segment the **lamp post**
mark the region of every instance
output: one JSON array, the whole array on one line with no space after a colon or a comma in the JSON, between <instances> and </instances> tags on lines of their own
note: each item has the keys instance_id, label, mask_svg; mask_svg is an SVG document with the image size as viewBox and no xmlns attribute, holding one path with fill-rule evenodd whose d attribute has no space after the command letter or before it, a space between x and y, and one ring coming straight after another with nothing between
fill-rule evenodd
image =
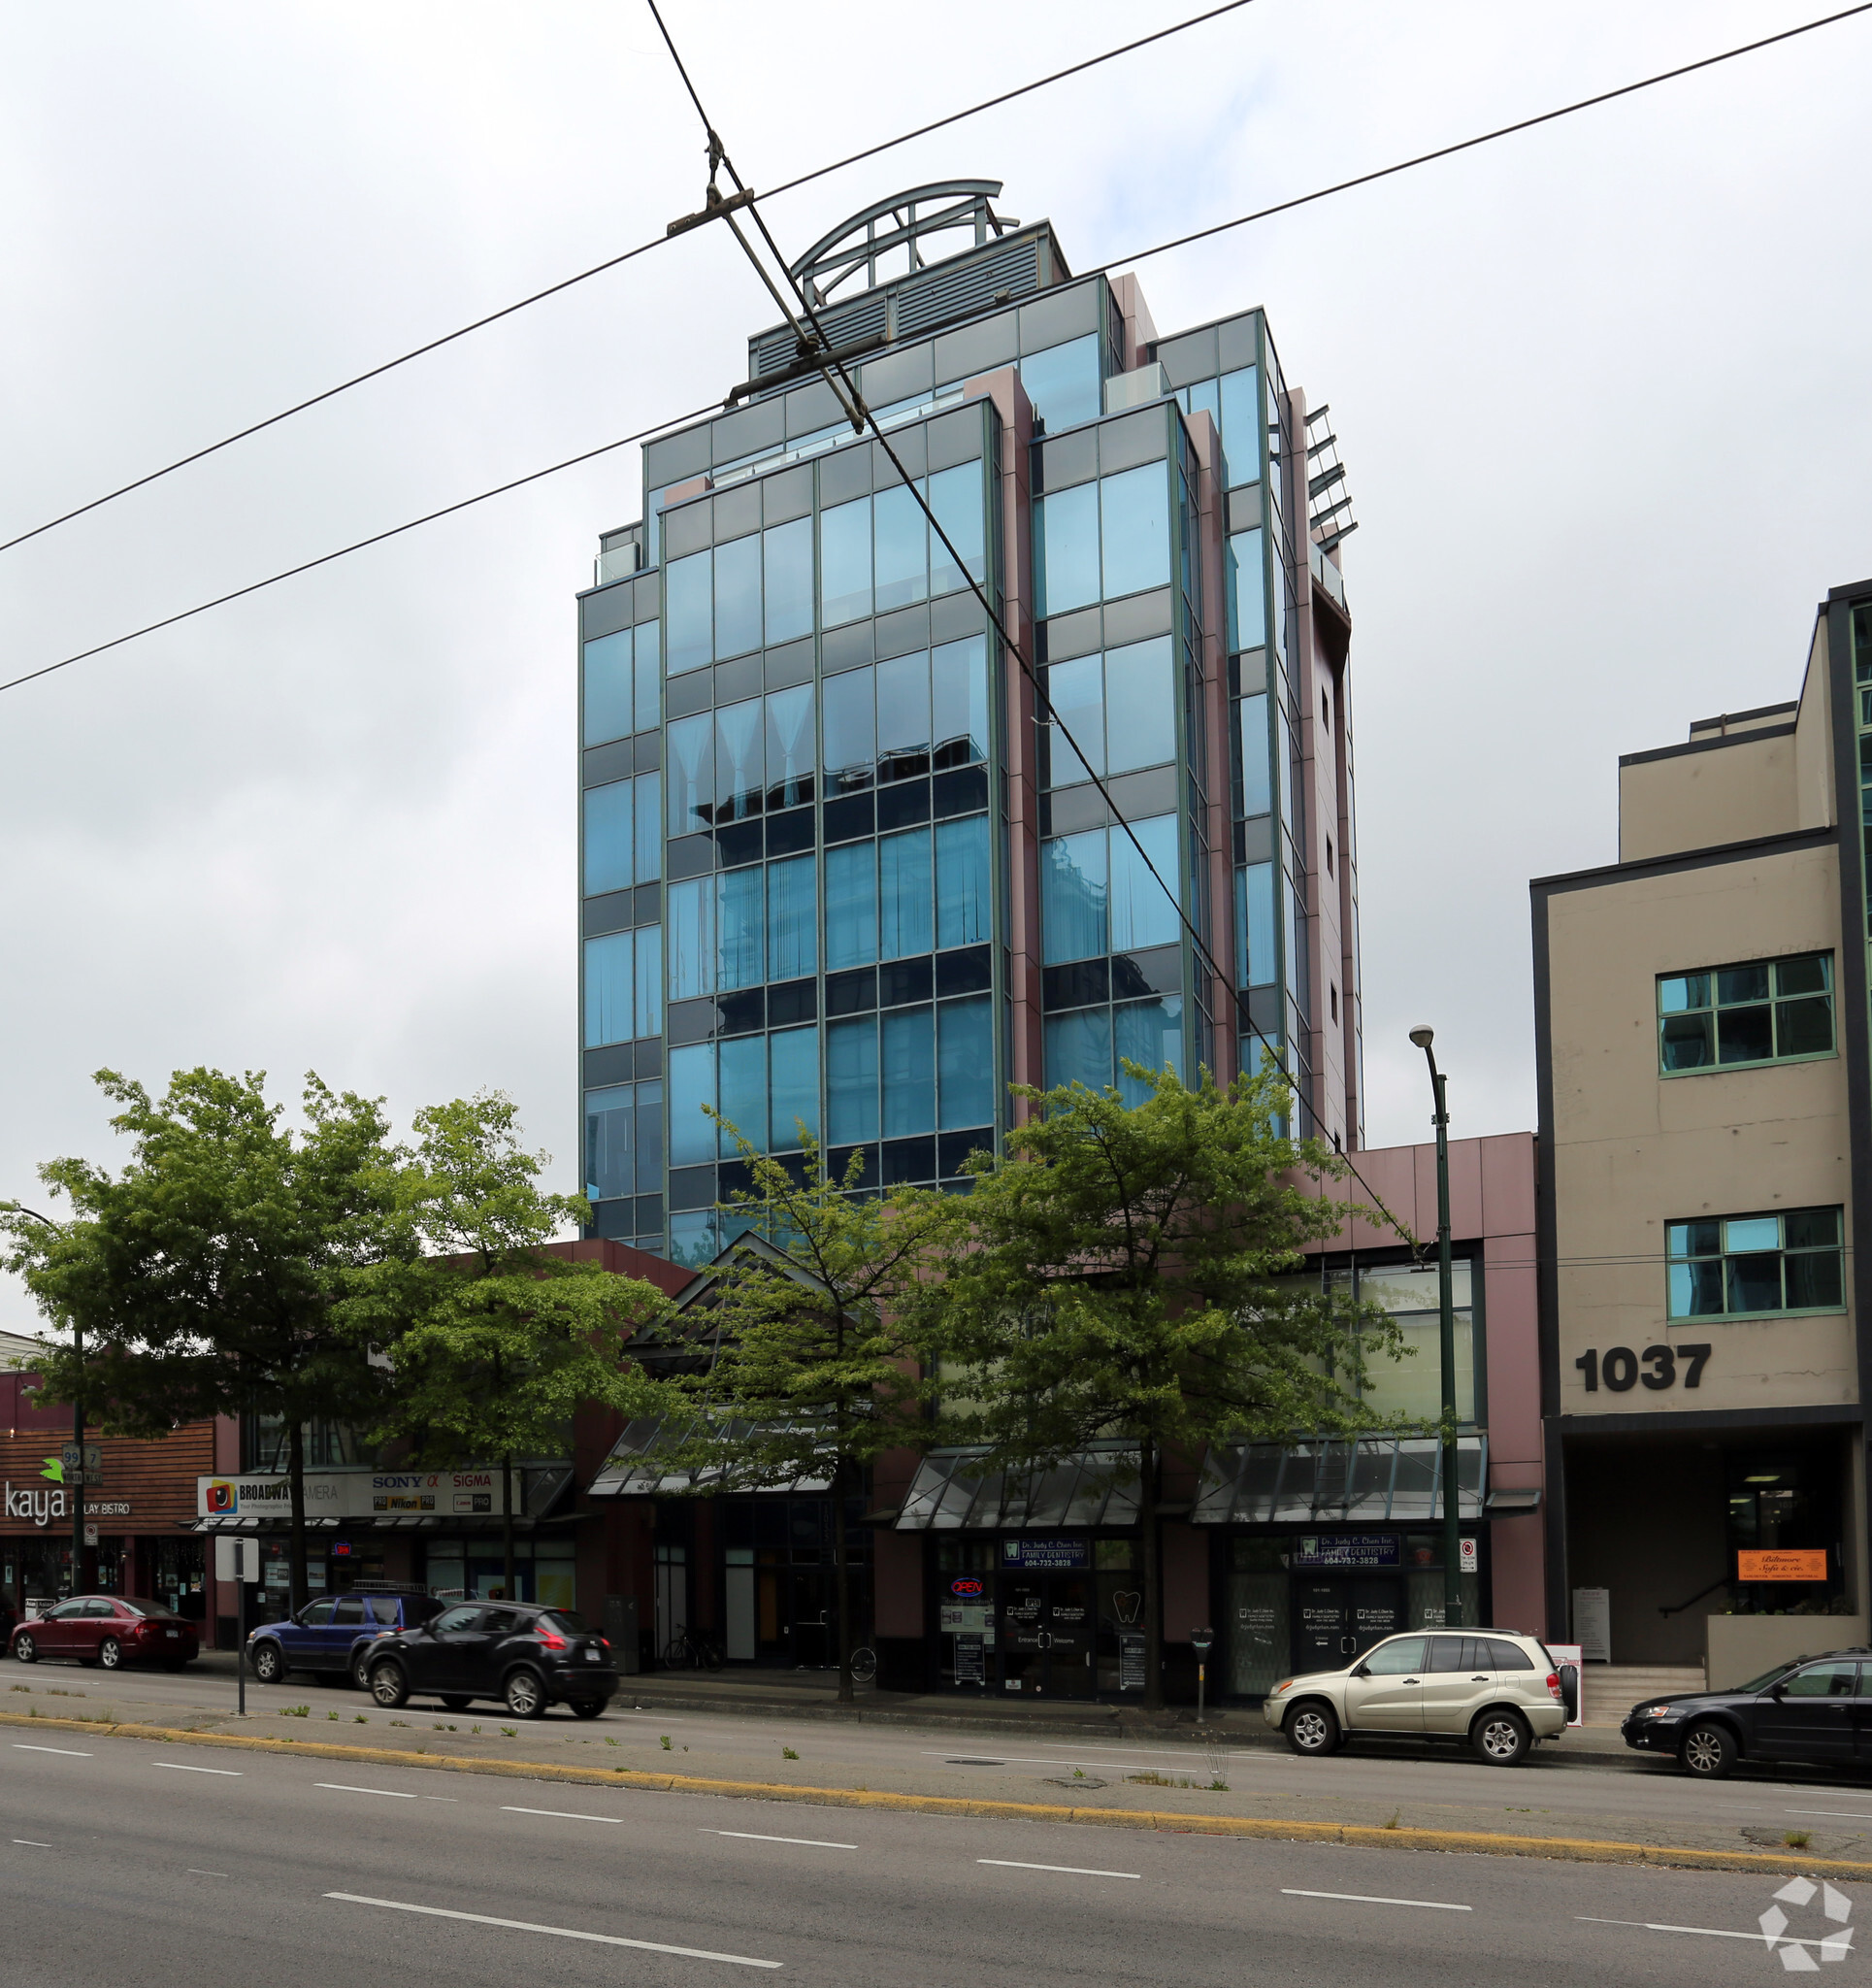
<instances>
[{"instance_id":1,"label":"lamp post","mask_svg":"<svg viewBox=\"0 0 1872 1988\"><path fill-rule=\"evenodd\" d=\"M1456 1375L1446 1082L1433 1055L1433 1030L1426 1024L1411 1028L1409 1040L1426 1053L1432 1086L1437 1174L1440 1368L1442 1423L1440 1474L1443 1499L1444 1617L1446 1628L1461 1626Z\"/></svg>"},{"instance_id":2,"label":"lamp post","mask_svg":"<svg viewBox=\"0 0 1872 1988\"><path fill-rule=\"evenodd\" d=\"M73 1441L78 1452L79 1461L76 1480L67 1482L65 1487L72 1501L72 1593L77 1594L83 1585L82 1577L83 1543L83 1445L84 1416L82 1399L74 1402ZM52 1229L58 1226L49 1218L16 1202L7 1205L15 1211ZM82 1362L82 1325L75 1317L72 1322L76 1359Z\"/></svg>"}]
</instances>

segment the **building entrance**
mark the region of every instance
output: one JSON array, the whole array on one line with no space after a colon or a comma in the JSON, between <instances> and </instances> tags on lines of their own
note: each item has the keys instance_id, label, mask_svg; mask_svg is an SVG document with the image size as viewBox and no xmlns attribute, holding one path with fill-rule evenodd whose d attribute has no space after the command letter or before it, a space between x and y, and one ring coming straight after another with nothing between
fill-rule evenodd
<instances>
[{"instance_id":1,"label":"building entrance","mask_svg":"<svg viewBox=\"0 0 1872 1988\"><path fill-rule=\"evenodd\" d=\"M1064 1698L1090 1698L1094 1693L1097 1622L1093 1607L1093 1575L1089 1573L1003 1573L1000 1582L1004 1687Z\"/></svg>"},{"instance_id":2,"label":"building entrance","mask_svg":"<svg viewBox=\"0 0 1872 1988\"><path fill-rule=\"evenodd\" d=\"M1375 1642L1406 1626L1404 1582L1395 1575L1312 1576L1295 1582L1294 1667L1297 1673L1344 1668Z\"/></svg>"}]
</instances>

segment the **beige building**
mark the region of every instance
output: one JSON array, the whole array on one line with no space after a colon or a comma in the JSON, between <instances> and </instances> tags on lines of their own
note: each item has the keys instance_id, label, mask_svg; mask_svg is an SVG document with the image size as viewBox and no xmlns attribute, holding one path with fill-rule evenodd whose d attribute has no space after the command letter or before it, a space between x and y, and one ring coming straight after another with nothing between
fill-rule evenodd
<instances>
[{"instance_id":1,"label":"beige building","mask_svg":"<svg viewBox=\"0 0 1872 1988\"><path fill-rule=\"evenodd\" d=\"M1621 759L1619 862L1604 869L1535 880L1532 897L1540 1128L1539 1233L1551 1620L1584 1637L1603 1607L1613 1664L1728 1667L1759 1649L1763 1659L1864 1639L1868 1593L1863 1401L1868 1390L1867 1296L1853 1239L1866 1231L1872 1117L1867 1070L1866 888L1858 796L1861 730L1871 758L1872 581L1822 603L1797 700L1692 723L1687 742Z\"/></svg>"}]
</instances>

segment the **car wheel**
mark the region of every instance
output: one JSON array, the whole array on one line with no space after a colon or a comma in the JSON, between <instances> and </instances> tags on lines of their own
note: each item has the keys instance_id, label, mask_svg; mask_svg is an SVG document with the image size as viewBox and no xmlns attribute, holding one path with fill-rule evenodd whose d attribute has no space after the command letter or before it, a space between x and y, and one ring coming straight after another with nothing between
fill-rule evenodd
<instances>
[{"instance_id":1,"label":"car wheel","mask_svg":"<svg viewBox=\"0 0 1872 1988\"><path fill-rule=\"evenodd\" d=\"M1521 1764L1532 1743L1530 1729L1520 1713L1503 1708L1483 1712L1474 1723L1470 1736L1473 1751L1487 1764L1507 1767Z\"/></svg>"},{"instance_id":2,"label":"car wheel","mask_svg":"<svg viewBox=\"0 0 1872 1988\"><path fill-rule=\"evenodd\" d=\"M383 1661L371 1668L369 1686L373 1700L386 1710L400 1708L406 1704L409 1696L408 1684L401 1666L392 1661Z\"/></svg>"},{"instance_id":3,"label":"car wheel","mask_svg":"<svg viewBox=\"0 0 1872 1988\"><path fill-rule=\"evenodd\" d=\"M1685 1771L1694 1776L1711 1779L1724 1778L1731 1773L1737 1757L1736 1740L1726 1728L1715 1723L1698 1723L1691 1728L1680 1744L1680 1760Z\"/></svg>"},{"instance_id":4,"label":"car wheel","mask_svg":"<svg viewBox=\"0 0 1872 1988\"><path fill-rule=\"evenodd\" d=\"M106 1638L100 1644L98 1654L98 1662L105 1670L115 1670L120 1668L122 1663L122 1650L120 1642L115 1638Z\"/></svg>"},{"instance_id":5,"label":"car wheel","mask_svg":"<svg viewBox=\"0 0 1872 1988\"><path fill-rule=\"evenodd\" d=\"M1312 1757L1325 1756L1336 1752L1341 1744L1341 1733L1336 1715L1330 1706L1321 1702L1304 1702L1289 1714L1284 1730L1289 1745L1296 1754Z\"/></svg>"},{"instance_id":6,"label":"car wheel","mask_svg":"<svg viewBox=\"0 0 1872 1988\"><path fill-rule=\"evenodd\" d=\"M353 1656L348 1669L348 1678L352 1686L361 1691L371 1690L371 1653L368 1647Z\"/></svg>"},{"instance_id":7,"label":"car wheel","mask_svg":"<svg viewBox=\"0 0 1872 1988\"><path fill-rule=\"evenodd\" d=\"M25 1664L35 1663L38 1659L38 1651L35 1638L29 1633L23 1633L16 1637L13 1646L13 1654L16 1660Z\"/></svg>"},{"instance_id":8,"label":"car wheel","mask_svg":"<svg viewBox=\"0 0 1872 1988\"><path fill-rule=\"evenodd\" d=\"M579 1719L594 1719L600 1716L606 1708L607 1700L599 1699L583 1699L571 1701L571 1708Z\"/></svg>"},{"instance_id":9,"label":"car wheel","mask_svg":"<svg viewBox=\"0 0 1872 1988\"><path fill-rule=\"evenodd\" d=\"M509 1711L518 1719L535 1719L542 1714L546 1702L544 1689L538 1675L530 1670L518 1669L508 1677L505 1692L505 1702Z\"/></svg>"},{"instance_id":10,"label":"car wheel","mask_svg":"<svg viewBox=\"0 0 1872 1988\"><path fill-rule=\"evenodd\" d=\"M441 1703L447 1709L458 1711L468 1708L473 1701L471 1695L453 1694L441 1694Z\"/></svg>"},{"instance_id":11,"label":"car wheel","mask_svg":"<svg viewBox=\"0 0 1872 1988\"><path fill-rule=\"evenodd\" d=\"M283 1681L286 1674L283 1653L276 1642L268 1640L255 1645L250 1653L249 1662L253 1676L259 1683L270 1685Z\"/></svg>"}]
</instances>

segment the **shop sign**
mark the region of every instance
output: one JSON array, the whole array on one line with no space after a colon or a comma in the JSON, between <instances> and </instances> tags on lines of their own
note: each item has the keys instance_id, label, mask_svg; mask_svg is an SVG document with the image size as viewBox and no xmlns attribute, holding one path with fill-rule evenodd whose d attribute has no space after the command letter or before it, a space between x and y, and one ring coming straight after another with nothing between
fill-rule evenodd
<instances>
[{"instance_id":1,"label":"shop sign","mask_svg":"<svg viewBox=\"0 0 1872 1988\"><path fill-rule=\"evenodd\" d=\"M984 1584L981 1578L976 1576L959 1576L950 1581L950 1594L960 1599L976 1598L983 1594Z\"/></svg>"},{"instance_id":2,"label":"shop sign","mask_svg":"<svg viewBox=\"0 0 1872 1988\"><path fill-rule=\"evenodd\" d=\"M16 1490L9 1480L4 1483L4 1516L8 1519L28 1520L43 1529L53 1519L68 1519L72 1513L65 1489L30 1486Z\"/></svg>"},{"instance_id":3,"label":"shop sign","mask_svg":"<svg viewBox=\"0 0 1872 1988\"><path fill-rule=\"evenodd\" d=\"M1396 1534L1340 1534L1303 1537L1298 1540L1291 1563L1295 1569L1362 1569L1397 1567L1400 1563L1400 1541Z\"/></svg>"},{"instance_id":4,"label":"shop sign","mask_svg":"<svg viewBox=\"0 0 1872 1988\"><path fill-rule=\"evenodd\" d=\"M306 1515L322 1519L367 1518L377 1516L491 1516L499 1509L500 1473L489 1470L372 1473L307 1473L303 1479ZM287 1517L291 1508L289 1480L283 1474L198 1478L198 1516ZM523 1509L522 1474L512 1472L512 1505L516 1513Z\"/></svg>"},{"instance_id":5,"label":"shop sign","mask_svg":"<svg viewBox=\"0 0 1872 1988\"><path fill-rule=\"evenodd\" d=\"M1089 1539L1024 1537L1003 1540L1002 1546L1002 1565L1008 1568L1027 1570L1075 1570L1088 1568L1091 1563L1091 1548Z\"/></svg>"},{"instance_id":6,"label":"shop sign","mask_svg":"<svg viewBox=\"0 0 1872 1988\"><path fill-rule=\"evenodd\" d=\"M1823 1549L1738 1550L1738 1579L1745 1581L1824 1581L1827 1577L1827 1551Z\"/></svg>"}]
</instances>

